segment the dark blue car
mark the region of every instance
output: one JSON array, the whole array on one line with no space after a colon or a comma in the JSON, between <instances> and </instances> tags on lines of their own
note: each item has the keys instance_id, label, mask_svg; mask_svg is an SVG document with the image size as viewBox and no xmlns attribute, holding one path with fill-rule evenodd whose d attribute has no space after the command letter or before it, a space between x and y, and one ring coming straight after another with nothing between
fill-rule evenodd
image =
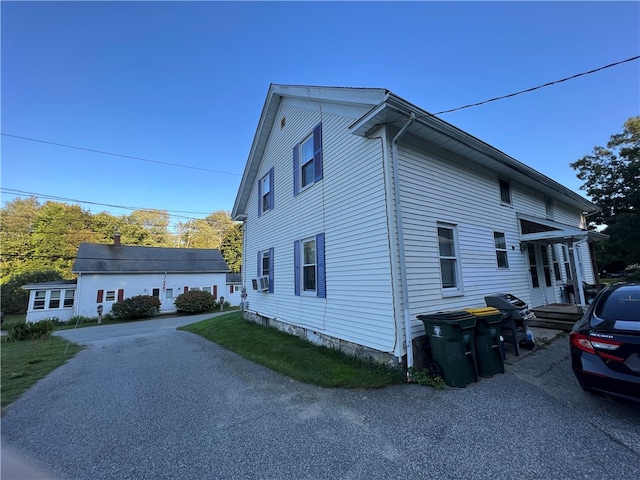
<instances>
[{"instance_id":1,"label":"dark blue car","mask_svg":"<svg viewBox=\"0 0 640 480\"><path fill-rule=\"evenodd\" d=\"M629 401L640 404L640 283L620 283L606 287L596 296L586 313L574 326L570 334L570 343L571 359L573 371L581 387L586 391L596 393L616 399Z\"/></svg>"}]
</instances>

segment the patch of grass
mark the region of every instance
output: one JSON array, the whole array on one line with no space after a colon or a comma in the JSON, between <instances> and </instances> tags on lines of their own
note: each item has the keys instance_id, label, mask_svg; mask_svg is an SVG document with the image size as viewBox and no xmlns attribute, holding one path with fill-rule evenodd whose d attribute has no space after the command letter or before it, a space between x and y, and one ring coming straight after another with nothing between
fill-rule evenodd
<instances>
[{"instance_id":1,"label":"patch of grass","mask_svg":"<svg viewBox=\"0 0 640 480\"><path fill-rule=\"evenodd\" d=\"M51 337L46 340L31 340L16 342L7 342L3 340L1 346L1 405L3 409L29 388L52 371L63 364L84 347L72 343L67 347L69 341L55 337Z\"/></svg>"},{"instance_id":2,"label":"patch of grass","mask_svg":"<svg viewBox=\"0 0 640 480\"><path fill-rule=\"evenodd\" d=\"M416 370L413 366L409 370L413 379L418 385L425 386L429 386L438 389L444 389L448 388L448 387L443 378L439 376L435 376L431 374L426 370Z\"/></svg>"},{"instance_id":3,"label":"patch of grass","mask_svg":"<svg viewBox=\"0 0 640 480\"><path fill-rule=\"evenodd\" d=\"M19 323L25 323L26 319L26 314L5 314L4 319L1 325L1 330L9 331L14 324Z\"/></svg>"},{"instance_id":4,"label":"patch of grass","mask_svg":"<svg viewBox=\"0 0 640 480\"><path fill-rule=\"evenodd\" d=\"M242 319L242 313L238 311L178 328L200 335L254 362L305 383L332 388L377 388L404 382L404 376L401 370L374 364L351 357L332 349L320 346L270 327L265 327Z\"/></svg>"}]
</instances>

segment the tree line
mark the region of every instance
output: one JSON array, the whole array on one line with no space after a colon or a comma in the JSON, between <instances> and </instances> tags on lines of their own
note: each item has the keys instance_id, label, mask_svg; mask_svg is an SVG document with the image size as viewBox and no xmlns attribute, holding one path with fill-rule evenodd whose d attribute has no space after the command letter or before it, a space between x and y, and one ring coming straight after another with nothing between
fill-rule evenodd
<instances>
[{"instance_id":1,"label":"tree line","mask_svg":"<svg viewBox=\"0 0 640 480\"><path fill-rule=\"evenodd\" d=\"M107 212L93 213L76 205L52 201L40 203L36 197L13 199L0 210L0 228L2 283L6 283L15 275L41 271L56 271L63 279L73 279L71 269L80 243L113 243L114 234L120 233L122 245L185 248L200 248L219 249L232 272L239 272L242 260L242 226L231 219L228 211L216 211L202 219L188 219L175 225L170 232L170 216L166 210L137 210L128 215L117 216Z\"/></svg>"}]
</instances>

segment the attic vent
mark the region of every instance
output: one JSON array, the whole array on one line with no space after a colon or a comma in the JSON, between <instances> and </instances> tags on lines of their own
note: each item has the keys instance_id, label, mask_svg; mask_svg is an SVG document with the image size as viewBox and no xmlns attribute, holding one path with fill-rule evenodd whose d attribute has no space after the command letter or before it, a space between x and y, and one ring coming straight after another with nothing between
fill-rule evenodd
<instances>
[{"instance_id":1,"label":"attic vent","mask_svg":"<svg viewBox=\"0 0 640 480\"><path fill-rule=\"evenodd\" d=\"M283 129L286 123L286 117L282 117L280 124L281 129Z\"/></svg>"}]
</instances>

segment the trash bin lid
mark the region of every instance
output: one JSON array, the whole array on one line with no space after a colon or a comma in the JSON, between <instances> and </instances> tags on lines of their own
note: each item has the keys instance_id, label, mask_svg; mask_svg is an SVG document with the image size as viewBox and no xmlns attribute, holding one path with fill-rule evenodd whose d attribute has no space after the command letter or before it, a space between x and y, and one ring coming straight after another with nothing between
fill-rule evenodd
<instances>
[{"instance_id":1,"label":"trash bin lid","mask_svg":"<svg viewBox=\"0 0 640 480\"><path fill-rule=\"evenodd\" d=\"M417 318L422 321L455 324L459 325L463 328L475 327L475 317L468 312L461 310L463 311L452 311L438 312L431 314L417 315Z\"/></svg>"},{"instance_id":2,"label":"trash bin lid","mask_svg":"<svg viewBox=\"0 0 640 480\"><path fill-rule=\"evenodd\" d=\"M465 311L470 313L476 316L490 316L498 314L501 314L501 311L493 307L479 307L477 308L473 308L465 309Z\"/></svg>"}]
</instances>

